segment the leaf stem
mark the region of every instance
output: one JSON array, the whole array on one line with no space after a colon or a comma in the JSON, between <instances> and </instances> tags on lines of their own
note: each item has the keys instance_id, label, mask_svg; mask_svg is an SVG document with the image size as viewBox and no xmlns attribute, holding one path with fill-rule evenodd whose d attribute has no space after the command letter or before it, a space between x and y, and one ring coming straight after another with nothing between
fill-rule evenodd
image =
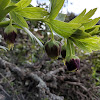
<instances>
[{"instance_id":1,"label":"leaf stem","mask_svg":"<svg viewBox=\"0 0 100 100\"><path fill-rule=\"evenodd\" d=\"M9 25L10 21L11 20L7 21L0 22L0 27L4 27Z\"/></svg>"}]
</instances>

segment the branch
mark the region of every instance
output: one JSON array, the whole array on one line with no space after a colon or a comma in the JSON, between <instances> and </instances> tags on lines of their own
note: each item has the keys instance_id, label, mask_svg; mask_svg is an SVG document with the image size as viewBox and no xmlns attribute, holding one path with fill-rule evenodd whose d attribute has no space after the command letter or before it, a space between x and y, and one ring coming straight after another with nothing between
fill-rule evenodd
<instances>
[{"instance_id":1,"label":"branch","mask_svg":"<svg viewBox=\"0 0 100 100\"><path fill-rule=\"evenodd\" d=\"M32 73L25 73L25 71L24 71L20 68L13 64L6 61L1 58L0 59L0 67L4 69L7 67L9 68L12 73L16 75L20 78L21 78L21 80L27 79L27 75L29 77L34 81L38 82L39 84L36 86L40 89L39 90L40 93L38 94L42 95L43 98L43 96L48 98L48 96L50 100L64 100L64 98L51 93L45 82L36 74Z\"/></svg>"}]
</instances>

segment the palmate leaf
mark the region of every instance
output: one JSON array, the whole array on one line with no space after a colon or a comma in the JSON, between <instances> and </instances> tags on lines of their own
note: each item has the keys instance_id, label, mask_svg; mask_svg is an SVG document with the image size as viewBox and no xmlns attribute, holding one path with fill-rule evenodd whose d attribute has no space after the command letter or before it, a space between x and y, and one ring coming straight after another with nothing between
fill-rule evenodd
<instances>
[{"instance_id":1,"label":"palmate leaf","mask_svg":"<svg viewBox=\"0 0 100 100\"><path fill-rule=\"evenodd\" d=\"M86 12L86 8L85 11L84 9L82 13L71 21L68 23L80 23L81 25L81 27L75 31L72 35L72 37L77 38L75 39L80 39L90 37L92 35L98 34L97 30L98 32L98 28L95 28L95 24L99 21L100 17L96 18L92 20L93 19L90 19L93 15L97 9L97 8L94 9L90 10L87 14ZM82 26L84 29L81 30Z\"/></svg>"},{"instance_id":2,"label":"palmate leaf","mask_svg":"<svg viewBox=\"0 0 100 100\"><path fill-rule=\"evenodd\" d=\"M100 17L96 18L86 23L84 23L81 25L85 27L85 29L87 29L93 26L99 21Z\"/></svg>"},{"instance_id":3,"label":"palmate leaf","mask_svg":"<svg viewBox=\"0 0 100 100\"><path fill-rule=\"evenodd\" d=\"M84 9L81 14L80 14L68 23L81 23L79 22L85 14L86 13L86 9Z\"/></svg>"},{"instance_id":4,"label":"palmate leaf","mask_svg":"<svg viewBox=\"0 0 100 100\"><path fill-rule=\"evenodd\" d=\"M56 20L48 20L44 23L46 23L58 34L64 37L65 38L67 38L73 34L76 30L77 29L82 25L75 23L68 23Z\"/></svg>"},{"instance_id":5,"label":"palmate leaf","mask_svg":"<svg viewBox=\"0 0 100 100\"><path fill-rule=\"evenodd\" d=\"M0 11L1 11L6 8L8 4L9 4L11 0L0 0Z\"/></svg>"},{"instance_id":6,"label":"palmate leaf","mask_svg":"<svg viewBox=\"0 0 100 100\"><path fill-rule=\"evenodd\" d=\"M94 14L96 12L97 8L93 8L95 9L92 9L87 13L84 15L80 21L80 23L84 23L90 20L88 19L91 18Z\"/></svg>"},{"instance_id":7,"label":"palmate leaf","mask_svg":"<svg viewBox=\"0 0 100 100\"><path fill-rule=\"evenodd\" d=\"M82 13L71 21L69 22L72 23L82 23L80 24L85 23L86 23L92 20L88 18L91 18L93 16L97 9L96 7L95 9L91 9L87 14L86 12L86 8L85 11L84 9ZM85 15L85 13L86 13L86 14Z\"/></svg>"},{"instance_id":8,"label":"palmate leaf","mask_svg":"<svg viewBox=\"0 0 100 100\"><path fill-rule=\"evenodd\" d=\"M30 4L32 0L20 0L19 2L15 4L17 7L17 8L14 9L17 10L22 9L26 7Z\"/></svg>"},{"instance_id":9,"label":"palmate leaf","mask_svg":"<svg viewBox=\"0 0 100 100\"><path fill-rule=\"evenodd\" d=\"M55 19L63 5L65 0L50 0L50 5L51 3L50 10L50 14L49 19Z\"/></svg>"},{"instance_id":10,"label":"palmate leaf","mask_svg":"<svg viewBox=\"0 0 100 100\"><path fill-rule=\"evenodd\" d=\"M15 3L16 3L20 1L21 0L10 0Z\"/></svg>"},{"instance_id":11,"label":"palmate leaf","mask_svg":"<svg viewBox=\"0 0 100 100\"><path fill-rule=\"evenodd\" d=\"M70 36L73 37L76 39L83 39L91 36L91 34L90 34L79 28L80 29L78 29Z\"/></svg>"},{"instance_id":12,"label":"palmate leaf","mask_svg":"<svg viewBox=\"0 0 100 100\"><path fill-rule=\"evenodd\" d=\"M93 50L94 51L100 50L100 37L96 36L92 36L94 37L91 37L83 39L74 39L73 37L73 42L80 48L86 52L90 52L90 54Z\"/></svg>"},{"instance_id":13,"label":"palmate leaf","mask_svg":"<svg viewBox=\"0 0 100 100\"><path fill-rule=\"evenodd\" d=\"M2 21L5 16L12 10L17 7L15 6L9 6L7 7L1 11L0 12L0 21Z\"/></svg>"},{"instance_id":14,"label":"palmate leaf","mask_svg":"<svg viewBox=\"0 0 100 100\"><path fill-rule=\"evenodd\" d=\"M98 35L100 32L100 25L94 25L96 26L86 29L85 32L86 32L92 36L94 35Z\"/></svg>"},{"instance_id":15,"label":"palmate leaf","mask_svg":"<svg viewBox=\"0 0 100 100\"><path fill-rule=\"evenodd\" d=\"M6 16L6 14L8 14L13 9L16 8L16 6L8 6L9 3L10 3L11 0L0 0L0 21L2 21L4 17ZM8 6L8 7L7 6Z\"/></svg>"},{"instance_id":16,"label":"palmate leaf","mask_svg":"<svg viewBox=\"0 0 100 100\"><path fill-rule=\"evenodd\" d=\"M21 9L15 12L22 16L30 19L39 19L43 18L45 18L43 17L48 15L48 13L44 8L34 7L28 7Z\"/></svg>"},{"instance_id":17,"label":"palmate leaf","mask_svg":"<svg viewBox=\"0 0 100 100\"><path fill-rule=\"evenodd\" d=\"M16 11L11 11L10 14L15 23L23 27L29 28L28 27L28 26L25 19L20 15L15 12Z\"/></svg>"}]
</instances>

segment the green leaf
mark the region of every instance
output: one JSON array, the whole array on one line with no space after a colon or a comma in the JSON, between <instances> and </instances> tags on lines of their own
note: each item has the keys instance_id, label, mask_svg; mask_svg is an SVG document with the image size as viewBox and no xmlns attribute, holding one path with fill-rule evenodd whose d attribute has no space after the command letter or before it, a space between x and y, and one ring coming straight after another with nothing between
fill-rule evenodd
<instances>
[{"instance_id":1,"label":"green leaf","mask_svg":"<svg viewBox=\"0 0 100 100\"><path fill-rule=\"evenodd\" d=\"M90 52L100 50L100 37L94 36L92 37L91 37L83 39L73 39L74 43L80 48L86 52Z\"/></svg>"},{"instance_id":2,"label":"green leaf","mask_svg":"<svg viewBox=\"0 0 100 100\"><path fill-rule=\"evenodd\" d=\"M45 18L43 17L48 15L48 13L44 8L34 7L29 7L22 9L15 12L17 13L24 17L31 19L39 19L43 18Z\"/></svg>"},{"instance_id":3,"label":"green leaf","mask_svg":"<svg viewBox=\"0 0 100 100\"><path fill-rule=\"evenodd\" d=\"M79 22L85 14L86 13L86 9L84 9L81 14L80 14L72 20L68 23L79 23Z\"/></svg>"},{"instance_id":4,"label":"green leaf","mask_svg":"<svg viewBox=\"0 0 100 100\"><path fill-rule=\"evenodd\" d=\"M59 13L57 17L56 16L56 20L63 21L65 20L66 14Z\"/></svg>"},{"instance_id":5,"label":"green leaf","mask_svg":"<svg viewBox=\"0 0 100 100\"><path fill-rule=\"evenodd\" d=\"M92 36L90 34L79 28L80 29L78 29L70 36L76 38L77 39L81 39L86 38Z\"/></svg>"},{"instance_id":6,"label":"green leaf","mask_svg":"<svg viewBox=\"0 0 100 100\"><path fill-rule=\"evenodd\" d=\"M15 5L17 6L16 10L22 9L26 7L30 4L32 0L21 0Z\"/></svg>"},{"instance_id":7,"label":"green leaf","mask_svg":"<svg viewBox=\"0 0 100 100\"><path fill-rule=\"evenodd\" d=\"M82 24L85 28L86 29L87 29L93 26L99 21L100 17L96 18L86 23Z\"/></svg>"},{"instance_id":8,"label":"green leaf","mask_svg":"<svg viewBox=\"0 0 100 100\"><path fill-rule=\"evenodd\" d=\"M49 19L55 19L63 5L65 0L50 0L51 5L50 10L50 14Z\"/></svg>"},{"instance_id":9,"label":"green leaf","mask_svg":"<svg viewBox=\"0 0 100 100\"><path fill-rule=\"evenodd\" d=\"M0 21L4 20L3 19L6 15L7 14L12 10L17 7L15 6L9 6L4 9L5 10L0 11Z\"/></svg>"},{"instance_id":10,"label":"green leaf","mask_svg":"<svg viewBox=\"0 0 100 100\"><path fill-rule=\"evenodd\" d=\"M77 29L81 26L80 24L72 23L68 23L56 20L47 20L46 23L58 34L66 38L67 38L73 34L76 30Z\"/></svg>"},{"instance_id":11,"label":"green leaf","mask_svg":"<svg viewBox=\"0 0 100 100\"><path fill-rule=\"evenodd\" d=\"M14 11L10 12L10 14L15 23L23 27L29 28L28 27L28 26L25 19L20 15L18 14Z\"/></svg>"},{"instance_id":12,"label":"green leaf","mask_svg":"<svg viewBox=\"0 0 100 100\"><path fill-rule=\"evenodd\" d=\"M20 26L16 24L12 26L16 28L18 29L22 29L20 30L24 29Z\"/></svg>"},{"instance_id":13,"label":"green leaf","mask_svg":"<svg viewBox=\"0 0 100 100\"><path fill-rule=\"evenodd\" d=\"M9 25L10 21L11 20L7 21L1 21L0 23L0 27L5 27Z\"/></svg>"},{"instance_id":14,"label":"green leaf","mask_svg":"<svg viewBox=\"0 0 100 100\"><path fill-rule=\"evenodd\" d=\"M10 2L10 0L0 0L0 11L6 8L6 7Z\"/></svg>"},{"instance_id":15,"label":"green leaf","mask_svg":"<svg viewBox=\"0 0 100 100\"><path fill-rule=\"evenodd\" d=\"M94 35L98 35L100 32L99 28L100 30L100 25L96 25L96 26L86 29L85 31L92 36Z\"/></svg>"},{"instance_id":16,"label":"green leaf","mask_svg":"<svg viewBox=\"0 0 100 100\"><path fill-rule=\"evenodd\" d=\"M88 18L91 18L93 16L97 9L96 7L95 9L91 9L87 14L86 12L86 8L85 11L84 9L82 13L71 21L69 22L72 23L85 23L90 21L92 20ZM85 15L85 13L86 13L86 14Z\"/></svg>"},{"instance_id":17,"label":"green leaf","mask_svg":"<svg viewBox=\"0 0 100 100\"><path fill-rule=\"evenodd\" d=\"M83 21L88 21L90 17L91 18L93 16L97 9L96 7L95 9L91 9L88 13L86 13L80 21L80 23L86 23Z\"/></svg>"},{"instance_id":18,"label":"green leaf","mask_svg":"<svg viewBox=\"0 0 100 100\"><path fill-rule=\"evenodd\" d=\"M16 3L20 1L21 0L10 0L15 3Z\"/></svg>"}]
</instances>

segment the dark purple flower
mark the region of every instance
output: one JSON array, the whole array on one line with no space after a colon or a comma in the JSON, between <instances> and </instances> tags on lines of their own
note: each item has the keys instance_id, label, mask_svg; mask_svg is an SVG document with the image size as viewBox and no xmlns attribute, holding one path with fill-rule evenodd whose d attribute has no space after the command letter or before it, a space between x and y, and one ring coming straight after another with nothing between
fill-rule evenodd
<instances>
[{"instance_id":1,"label":"dark purple flower","mask_svg":"<svg viewBox=\"0 0 100 100\"><path fill-rule=\"evenodd\" d=\"M66 54L66 50L62 49L64 50L61 50L61 54L62 58L64 58L65 60Z\"/></svg>"},{"instance_id":2,"label":"dark purple flower","mask_svg":"<svg viewBox=\"0 0 100 100\"><path fill-rule=\"evenodd\" d=\"M8 34L4 33L4 39L8 44L13 43L14 43L17 36L16 32L12 31L14 32L12 32Z\"/></svg>"},{"instance_id":3,"label":"dark purple flower","mask_svg":"<svg viewBox=\"0 0 100 100\"><path fill-rule=\"evenodd\" d=\"M48 41L45 45L45 50L47 54L50 58L55 59L60 55L61 51L61 45L58 41L52 40Z\"/></svg>"},{"instance_id":4,"label":"dark purple flower","mask_svg":"<svg viewBox=\"0 0 100 100\"><path fill-rule=\"evenodd\" d=\"M4 33L4 39L8 45L8 49L11 50L9 49L13 49L15 40L17 36L17 31L15 27L14 27L10 24L5 28Z\"/></svg>"},{"instance_id":5,"label":"dark purple flower","mask_svg":"<svg viewBox=\"0 0 100 100\"><path fill-rule=\"evenodd\" d=\"M65 64L66 64L68 71L78 70L80 66L80 59L76 59L72 58L69 62L67 60Z\"/></svg>"},{"instance_id":6,"label":"dark purple flower","mask_svg":"<svg viewBox=\"0 0 100 100\"><path fill-rule=\"evenodd\" d=\"M64 60L66 57L66 45L67 47L66 42L63 46L62 44L61 51L61 55Z\"/></svg>"},{"instance_id":7,"label":"dark purple flower","mask_svg":"<svg viewBox=\"0 0 100 100\"><path fill-rule=\"evenodd\" d=\"M7 43L8 44L13 44L14 43L17 36L17 31L15 27L14 28L11 24L7 26L4 31L4 39Z\"/></svg>"}]
</instances>

